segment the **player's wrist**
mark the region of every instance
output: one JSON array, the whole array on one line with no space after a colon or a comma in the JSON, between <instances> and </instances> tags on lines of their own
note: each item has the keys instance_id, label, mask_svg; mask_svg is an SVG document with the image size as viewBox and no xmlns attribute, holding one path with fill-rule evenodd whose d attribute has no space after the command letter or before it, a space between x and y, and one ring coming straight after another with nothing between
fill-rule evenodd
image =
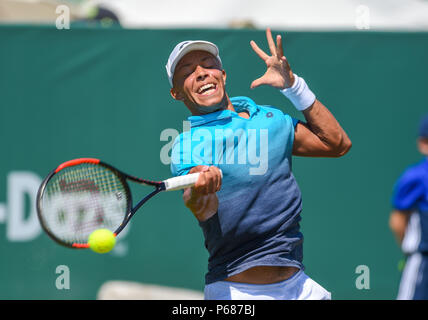
<instances>
[{"instance_id":1,"label":"player's wrist","mask_svg":"<svg viewBox=\"0 0 428 320\"><path fill-rule=\"evenodd\" d=\"M316 98L315 94L310 90L304 79L295 74L294 75L294 82L291 87L280 90L280 92L290 100L293 104L297 110L302 111L308 108L315 102Z\"/></svg>"}]
</instances>

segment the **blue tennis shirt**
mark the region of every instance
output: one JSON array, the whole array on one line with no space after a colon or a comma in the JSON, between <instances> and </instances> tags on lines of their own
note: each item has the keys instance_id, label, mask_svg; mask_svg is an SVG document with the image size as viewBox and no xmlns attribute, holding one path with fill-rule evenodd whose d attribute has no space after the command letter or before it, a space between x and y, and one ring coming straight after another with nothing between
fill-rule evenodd
<instances>
[{"instance_id":1,"label":"blue tennis shirt","mask_svg":"<svg viewBox=\"0 0 428 320\"><path fill-rule=\"evenodd\" d=\"M273 106L260 106L247 97L233 97L231 101L236 111L224 110L200 116L189 116L190 130L182 133L174 140L171 156L171 168L173 175L185 175L195 165L215 165L223 171L222 188L217 194L219 201L218 212L207 220L199 222L205 238L205 246L209 252L208 271L205 278L207 284L221 280L255 266L293 266L303 269L303 237L299 225L302 203L300 190L292 173L292 149L294 138L294 130L298 121ZM250 119L241 118L237 113L247 111Z\"/></svg>"},{"instance_id":2,"label":"blue tennis shirt","mask_svg":"<svg viewBox=\"0 0 428 320\"><path fill-rule=\"evenodd\" d=\"M406 211L412 211L417 220L412 217L411 222L416 221L416 224L412 223L410 228L408 228L406 232L410 231L414 234L410 235L406 234L405 240L403 240L403 244L410 248L404 251L410 251L428 253L428 158L424 158L422 161L407 168L397 181L394 188L394 193L392 199L392 204L395 209ZM410 238L412 244L408 243Z\"/></svg>"}]
</instances>

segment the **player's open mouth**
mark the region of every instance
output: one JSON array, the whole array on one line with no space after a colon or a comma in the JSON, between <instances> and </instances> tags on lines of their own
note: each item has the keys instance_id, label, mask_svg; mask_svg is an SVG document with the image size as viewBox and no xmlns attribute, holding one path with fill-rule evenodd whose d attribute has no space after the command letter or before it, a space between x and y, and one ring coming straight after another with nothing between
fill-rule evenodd
<instances>
[{"instance_id":1,"label":"player's open mouth","mask_svg":"<svg viewBox=\"0 0 428 320\"><path fill-rule=\"evenodd\" d=\"M198 94L206 96L206 95L210 95L214 93L216 91L217 87L214 83L208 83L210 84L206 84L200 87L197 91Z\"/></svg>"}]
</instances>

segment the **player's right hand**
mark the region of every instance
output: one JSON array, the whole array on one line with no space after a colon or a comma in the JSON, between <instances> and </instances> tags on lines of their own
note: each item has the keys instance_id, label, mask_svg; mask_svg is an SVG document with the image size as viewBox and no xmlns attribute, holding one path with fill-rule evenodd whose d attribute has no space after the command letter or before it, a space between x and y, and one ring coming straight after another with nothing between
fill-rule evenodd
<instances>
[{"instance_id":1,"label":"player's right hand","mask_svg":"<svg viewBox=\"0 0 428 320\"><path fill-rule=\"evenodd\" d=\"M196 183L193 187L185 189L183 195L183 200L185 204L192 212L199 221L204 221L216 213L218 209L218 199L216 193L221 187L222 177L221 172L216 166L205 166L201 165L192 168L188 174L200 172L201 173Z\"/></svg>"},{"instance_id":2,"label":"player's right hand","mask_svg":"<svg viewBox=\"0 0 428 320\"><path fill-rule=\"evenodd\" d=\"M189 174L194 173L200 173L199 177L197 181L193 187L194 191L201 194L205 194L205 195L219 191L221 187L222 177L221 171L217 167L213 166L200 165L192 168L189 172Z\"/></svg>"}]
</instances>

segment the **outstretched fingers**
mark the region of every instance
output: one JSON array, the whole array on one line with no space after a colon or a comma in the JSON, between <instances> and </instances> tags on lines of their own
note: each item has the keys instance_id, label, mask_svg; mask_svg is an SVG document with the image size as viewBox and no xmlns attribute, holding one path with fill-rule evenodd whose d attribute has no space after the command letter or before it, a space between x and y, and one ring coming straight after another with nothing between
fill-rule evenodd
<instances>
[{"instance_id":1,"label":"outstretched fingers","mask_svg":"<svg viewBox=\"0 0 428 320\"><path fill-rule=\"evenodd\" d=\"M261 50L258 46L255 42L256 41L251 40L250 43L250 44L252 48L259 57L265 61L269 58L269 54L268 56L262 49Z\"/></svg>"},{"instance_id":2,"label":"outstretched fingers","mask_svg":"<svg viewBox=\"0 0 428 320\"><path fill-rule=\"evenodd\" d=\"M271 51L272 56L276 56L277 54L277 49L274 42L270 28L267 28L266 31L266 35L270 51Z\"/></svg>"},{"instance_id":3,"label":"outstretched fingers","mask_svg":"<svg viewBox=\"0 0 428 320\"><path fill-rule=\"evenodd\" d=\"M276 39L277 47L277 55L279 59L280 57L280 60L283 56L284 58L284 52L283 48L282 39L281 35L277 35Z\"/></svg>"},{"instance_id":4,"label":"outstretched fingers","mask_svg":"<svg viewBox=\"0 0 428 320\"><path fill-rule=\"evenodd\" d=\"M278 34L274 39L270 28L266 28L266 37L271 55L266 54L264 51L260 49L254 41L250 42L251 46L256 53L263 59L267 66L267 70L263 76L253 81L249 87L252 89L262 85L268 85L277 88L281 88L288 87L293 84L293 76L287 60L284 55L282 37Z\"/></svg>"},{"instance_id":5,"label":"outstretched fingers","mask_svg":"<svg viewBox=\"0 0 428 320\"><path fill-rule=\"evenodd\" d=\"M259 78L255 80L251 83L250 88L253 89L264 84L264 80L262 76L261 78Z\"/></svg>"}]
</instances>

